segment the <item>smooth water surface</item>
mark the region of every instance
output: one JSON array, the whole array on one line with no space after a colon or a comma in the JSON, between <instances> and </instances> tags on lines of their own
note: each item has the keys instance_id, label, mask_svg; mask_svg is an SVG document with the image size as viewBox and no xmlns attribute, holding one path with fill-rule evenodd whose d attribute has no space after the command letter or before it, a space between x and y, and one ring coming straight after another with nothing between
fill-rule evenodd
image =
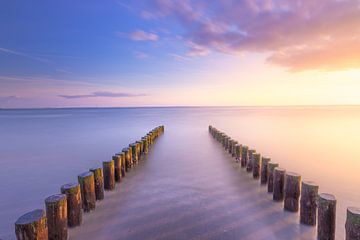
<instances>
[{"instance_id":1,"label":"smooth water surface","mask_svg":"<svg viewBox=\"0 0 360 240\"><path fill-rule=\"evenodd\" d=\"M109 159L113 154L140 137L157 125L164 124L167 131L178 136L187 135L173 143L182 146L187 137L191 138L191 133L198 134L202 129L205 133L209 124L214 125L242 143L254 148L264 156L269 156L287 170L300 173L304 180L311 180L320 184L320 191L335 194L338 200L337 217L337 238L343 239L346 206L360 206L360 193L358 189L360 181L360 107L310 107L240 108L143 108L97 109L11 110L0 110L0 188L2 192L0 200L0 239L14 239L14 223L19 216L30 210L44 207L44 198L57 192L62 184L76 181L78 174L94 166L99 166L103 160ZM196 147L202 149L202 141L199 137ZM202 169L198 169L200 176ZM205 134L204 138L210 137Z\"/></svg>"}]
</instances>

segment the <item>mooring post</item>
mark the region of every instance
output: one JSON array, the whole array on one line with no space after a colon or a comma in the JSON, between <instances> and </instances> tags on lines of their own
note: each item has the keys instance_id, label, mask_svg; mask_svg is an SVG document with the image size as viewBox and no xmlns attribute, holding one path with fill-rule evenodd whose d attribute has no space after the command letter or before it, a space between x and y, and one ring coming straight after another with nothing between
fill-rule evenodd
<instances>
[{"instance_id":1,"label":"mooring post","mask_svg":"<svg viewBox=\"0 0 360 240\"><path fill-rule=\"evenodd\" d=\"M248 146L243 146L242 148L241 163L241 167L244 168L247 166L248 158Z\"/></svg>"},{"instance_id":2,"label":"mooring post","mask_svg":"<svg viewBox=\"0 0 360 240\"><path fill-rule=\"evenodd\" d=\"M284 199L284 193L285 175L285 169L278 167L277 166L274 170L273 177L273 200L276 201L283 201Z\"/></svg>"},{"instance_id":3,"label":"mooring post","mask_svg":"<svg viewBox=\"0 0 360 240\"><path fill-rule=\"evenodd\" d=\"M254 153L253 156L253 177L254 179L258 179L260 178L261 166L261 155L258 153Z\"/></svg>"},{"instance_id":4,"label":"mooring post","mask_svg":"<svg viewBox=\"0 0 360 240\"><path fill-rule=\"evenodd\" d=\"M307 225L315 226L316 224L317 201L319 186L312 182L308 181L303 181L301 186L301 190L300 211L300 222Z\"/></svg>"},{"instance_id":5,"label":"mooring post","mask_svg":"<svg viewBox=\"0 0 360 240\"><path fill-rule=\"evenodd\" d=\"M66 195L67 199L67 213L68 225L69 227L73 227L80 226L82 222L82 205L81 196L80 185L77 183L69 183L71 184L66 184L62 186L61 187L61 193Z\"/></svg>"},{"instance_id":6,"label":"mooring post","mask_svg":"<svg viewBox=\"0 0 360 240\"><path fill-rule=\"evenodd\" d=\"M148 154L148 142L146 137L143 137L142 139L144 150L144 154Z\"/></svg>"},{"instance_id":7,"label":"mooring post","mask_svg":"<svg viewBox=\"0 0 360 240\"><path fill-rule=\"evenodd\" d=\"M285 192L284 209L291 212L298 212L299 208L300 189L301 177L299 174L291 172L287 172L285 175Z\"/></svg>"},{"instance_id":8,"label":"mooring post","mask_svg":"<svg viewBox=\"0 0 360 240\"><path fill-rule=\"evenodd\" d=\"M55 194L45 199L46 211L47 222L48 228L48 235L49 239L63 240L67 240L68 236L67 219L67 199L65 194Z\"/></svg>"},{"instance_id":9,"label":"mooring post","mask_svg":"<svg viewBox=\"0 0 360 240\"><path fill-rule=\"evenodd\" d=\"M268 191L269 193L273 193L273 187L274 189L273 184L274 180L273 177L274 173L274 169L280 165L278 163L270 162L269 161L268 168L268 175L267 173L268 181Z\"/></svg>"},{"instance_id":10,"label":"mooring post","mask_svg":"<svg viewBox=\"0 0 360 240\"><path fill-rule=\"evenodd\" d=\"M249 153L249 158L247 162L247 166L246 168L247 172L252 172L253 170L253 154L257 152L255 151L257 150L251 149L247 152Z\"/></svg>"},{"instance_id":11,"label":"mooring post","mask_svg":"<svg viewBox=\"0 0 360 240\"><path fill-rule=\"evenodd\" d=\"M262 157L261 166L261 176L260 181L261 185L263 185L267 184L268 177L267 173L268 175L268 163L270 162L270 158L266 157Z\"/></svg>"},{"instance_id":12,"label":"mooring post","mask_svg":"<svg viewBox=\"0 0 360 240\"><path fill-rule=\"evenodd\" d=\"M15 232L17 240L48 240L48 232L46 215L44 210L40 209L37 209L20 216L15 223Z\"/></svg>"},{"instance_id":13,"label":"mooring post","mask_svg":"<svg viewBox=\"0 0 360 240\"><path fill-rule=\"evenodd\" d=\"M115 172L114 161L112 160L108 161L103 161L103 165L104 181L104 189L106 190L110 190L110 191L115 189Z\"/></svg>"},{"instance_id":14,"label":"mooring post","mask_svg":"<svg viewBox=\"0 0 360 240\"><path fill-rule=\"evenodd\" d=\"M129 146L131 150L131 152L133 163L135 166L138 162L137 149L136 143L133 143L129 145Z\"/></svg>"},{"instance_id":15,"label":"mooring post","mask_svg":"<svg viewBox=\"0 0 360 240\"><path fill-rule=\"evenodd\" d=\"M96 199L95 191L94 176L92 172L88 171L83 173L78 176L78 181L80 185L82 203L82 207L84 211L85 212L89 212L95 209Z\"/></svg>"},{"instance_id":16,"label":"mooring post","mask_svg":"<svg viewBox=\"0 0 360 240\"><path fill-rule=\"evenodd\" d=\"M124 152L120 152L115 155L118 155L120 157L121 165L120 163L121 167L121 178L124 178L126 173L124 172L126 171L125 166L126 165L125 154Z\"/></svg>"},{"instance_id":17,"label":"mooring post","mask_svg":"<svg viewBox=\"0 0 360 240\"><path fill-rule=\"evenodd\" d=\"M335 196L325 193L321 193L320 195L319 193L318 204L318 225L317 230L318 236L318 240L334 240L335 238L336 214L336 201L337 203Z\"/></svg>"},{"instance_id":18,"label":"mooring post","mask_svg":"<svg viewBox=\"0 0 360 240\"><path fill-rule=\"evenodd\" d=\"M104 198L104 184L103 173L103 169L100 167L95 167L97 168L92 168L89 170L93 173L94 177L95 191L96 200L103 200Z\"/></svg>"},{"instance_id":19,"label":"mooring post","mask_svg":"<svg viewBox=\"0 0 360 240\"><path fill-rule=\"evenodd\" d=\"M115 155L111 157L114 162L114 173L115 181L117 182L121 182L121 158L119 155Z\"/></svg>"},{"instance_id":20,"label":"mooring post","mask_svg":"<svg viewBox=\"0 0 360 240\"><path fill-rule=\"evenodd\" d=\"M346 240L356 240L360 239L360 208L352 207L348 207L347 210L347 217L345 226L346 232Z\"/></svg>"},{"instance_id":21,"label":"mooring post","mask_svg":"<svg viewBox=\"0 0 360 240\"><path fill-rule=\"evenodd\" d=\"M135 142L136 146L136 152L138 159L139 162L142 153L141 150L142 152L142 148L141 144L143 144L139 141L137 141Z\"/></svg>"}]
</instances>

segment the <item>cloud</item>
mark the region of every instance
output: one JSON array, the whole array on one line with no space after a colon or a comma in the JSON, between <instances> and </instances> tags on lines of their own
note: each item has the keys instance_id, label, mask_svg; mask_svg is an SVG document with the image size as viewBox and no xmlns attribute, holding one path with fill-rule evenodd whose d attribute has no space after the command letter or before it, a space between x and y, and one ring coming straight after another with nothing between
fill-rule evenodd
<instances>
[{"instance_id":1,"label":"cloud","mask_svg":"<svg viewBox=\"0 0 360 240\"><path fill-rule=\"evenodd\" d=\"M20 52L5 48L1 48L0 46L0 54L1 52L3 53L15 55L28 58L34 60L42 62L50 63L51 61L47 59L39 57L34 56L24 53Z\"/></svg>"},{"instance_id":2,"label":"cloud","mask_svg":"<svg viewBox=\"0 0 360 240\"><path fill-rule=\"evenodd\" d=\"M89 94L79 95L60 95L58 96L67 99L72 99L87 98L104 97L115 98L132 97L136 97L145 96L145 94L141 94L123 93L118 93L103 91L97 91L99 92L94 92Z\"/></svg>"},{"instance_id":3,"label":"cloud","mask_svg":"<svg viewBox=\"0 0 360 240\"><path fill-rule=\"evenodd\" d=\"M136 30L129 35L130 39L134 40L135 41L157 41L159 38L159 36L153 33L147 32L140 30Z\"/></svg>"},{"instance_id":4,"label":"cloud","mask_svg":"<svg viewBox=\"0 0 360 240\"><path fill-rule=\"evenodd\" d=\"M165 18L176 18L181 24L185 30L182 37L189 48L188 56L205 56L211 51L216 51L224 53L235 54L246 52L258 52L268 54L267 62L285 67L294 71L313 69L331 70L355 68L360 68L360 0L318 0L314 1L306 0L245 0L241 1L235 0L219 1L195 0L149 0L145 11L152 14L142 14L144 19Z\"/></svg>"},{"instance_id":5,"label":"cloud","mask_svg":"<svg viewBox=\"0 0 360 240\"><path fill-rule=\"evenodd\" d=\"M133 53L135 58L141 59L145 59L149 57L149 55L143 52L134 51L136 52Z\"/></svg>"}]
</instances>

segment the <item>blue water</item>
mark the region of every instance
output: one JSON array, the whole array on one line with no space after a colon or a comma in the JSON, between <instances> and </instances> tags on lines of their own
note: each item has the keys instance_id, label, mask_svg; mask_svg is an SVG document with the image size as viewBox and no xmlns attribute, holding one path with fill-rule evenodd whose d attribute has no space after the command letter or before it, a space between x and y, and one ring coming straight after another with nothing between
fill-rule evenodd
<instances>
[{"instance_id":1,"label":"blue water","mask_svg":"<svg viewBox=\"0 0 360 240\"><path fill-rule=\"evenodd\" d=\"M360 195L358 188L360 181L360 107L322 107L230 108L140 108L98 109L55 109L33 110L0 110L0 187L1 191L0 204L0 239L14 239L14 223L19 216L30 210L44 207L44 199L51 194L58 193L62 184L76 181L78 174L92 167L100 165L103 160L110 159L113 154L137 139L156 126L163 124L167 131L177 131L180 135L183 128L206 131L209 124L216 126L235 138L240 142L248 145L264 155L269 156L287 170L300 173L304 180L312 180L319 183L320 191L335 194L338 200L337 237L342 238L344 233L345 210L347 206L360 206Z\"/></svg>"}]
</instances>

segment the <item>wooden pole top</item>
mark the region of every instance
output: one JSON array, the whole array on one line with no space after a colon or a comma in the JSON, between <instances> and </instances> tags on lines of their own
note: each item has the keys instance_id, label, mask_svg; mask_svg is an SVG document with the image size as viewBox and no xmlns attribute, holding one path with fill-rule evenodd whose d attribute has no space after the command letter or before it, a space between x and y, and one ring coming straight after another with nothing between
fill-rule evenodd
<instances>
[{"instance_id":1,"label":"wooden pole top","mask_svg":"<svg viewBox=\"0 0 360 240\"><path fill-rule=\"evenodd\" d=\"M322 193L320 194L319 195L319 201L326 200L324 201L336 202L336 199L334 195L326 193Z\"/></svg>"},{"instance_id":2,"label":"wooden pole top","mask_svg":"<svg viewBox=\"0 0 360 240\"><path fill-rule=\"evenodd\" d=\"M267 157L262 157L262 162L267 163L271 161L271 158Z\"/></svg>"},{"instance_id":3,"label":"wooden pole top","mask_svg":"<svg viewBox=\"0 0 360 240\"><path fill-rule=\"evenodd\" d=\"M302 184L302 186L308 188L316 190L320 187L314 182L310 181L303 181Z\"/></svg>"},{"instance_id":4,"label":"wooden pole top","mask_svg":"<svg viewBox=\"0 0 360 240\"><path fill-rule=\"evenodd\" d=\"M283 168L279 167L275 167L274 171L282 173L285 173L287 171Z\"/></svg>"},{"instance_id":5,"label":"wooden pole top","mask_svg":"<svg viewBox=\"0 0 360 240\"><path fill-rule=\"evenodd\" d=\"M21 216L15 223L15 225L26 225L31 223L36 222L40 220L46 216L45 213L45 211L41 209L36 209Z\"/></svg>"},{"instance_id":6,"label":"wooden pole top","mask_svg":"<svg viewBox=\"0 0 360 240\"><path fill-rule=\"evenodd\" d=\"M61 186L61 191L70 191L74 189L76 189L80 187L79 183L67 183L69 184L65 184Z\"/></svg>"},{"instance_id":7,"label":"wooden pole top","mask_svg":"<svg viewBox=\"0 0 360 240\"><path fill-rule=\"evenodd\" d=\"M301 175L297 173L293 172L286 172L286 176L288 176L294 178L301 178Z\"/></svg>"},{"instance_id":8,"label":"wooden pole top","mask_svg":"<svg viewBox=\"0 0 360 240\"><path fill-rule=\"evenodd\" d=\"M50 196L45 199L45 203L47 204L56 203L60 201L66 200L66 195L64 194L57 194Z\"/></svg>"},{"instance_id":9,"label":"wooden pole top","mask_svg":"<svg viewBox=\"0 0 360 240\"><path fill-rule=\"evenodd\" d=\"M77 176L83 178L89 177L93 175L93 173L89 171L82 173Z\"/></svg>"}]
</instances>

